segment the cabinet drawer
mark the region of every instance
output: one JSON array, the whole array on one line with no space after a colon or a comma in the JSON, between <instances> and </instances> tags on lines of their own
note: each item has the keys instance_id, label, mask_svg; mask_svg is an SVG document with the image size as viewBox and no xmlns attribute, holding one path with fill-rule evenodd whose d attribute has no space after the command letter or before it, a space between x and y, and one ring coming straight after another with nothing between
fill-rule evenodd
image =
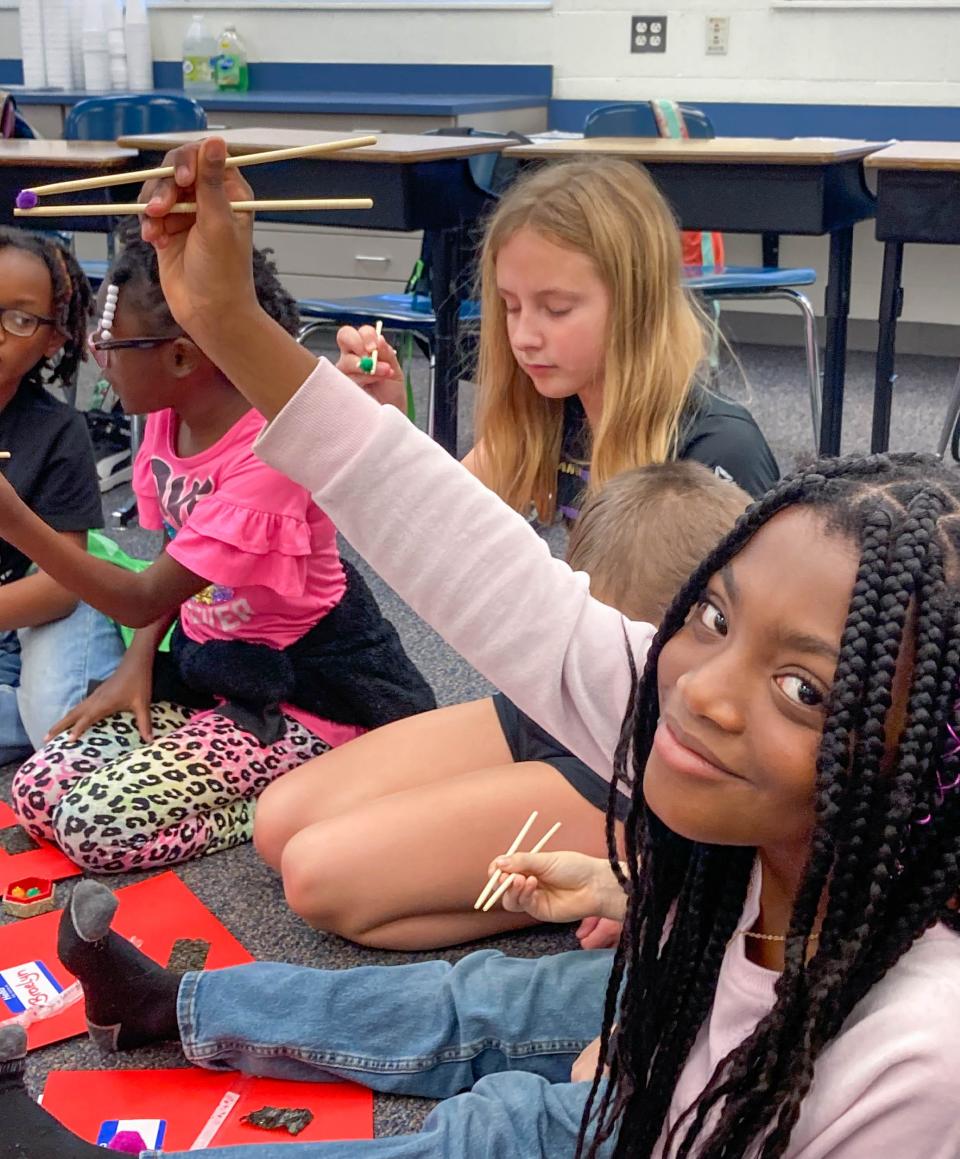
<instances>
[{"instance_id":1,"label":"cabinet drawer","mask_svg":"<svg viewBox=\"0 0 960 1159\"><path fill-rule=\"evenodd\" d=\"M406 283L402 281L393 282L319 276L287 275L282 278L285 287L292 296L297 299L313 298L336 299L381 293L402 293Z\"/></svg>"},{"instance_id":2,"label":"cabinet drawer","mask_svg":"<svg viewBox=\"0 0 960 1159\"><path fill-rule=\"evenodd\" d=\"M273 225L265 225L255 230L256 244L271 248L280 274L285 280L291 275L319 276L406 282L420 253L422 235L312 228L279 228Z\"/></svg>"}]
</instances>

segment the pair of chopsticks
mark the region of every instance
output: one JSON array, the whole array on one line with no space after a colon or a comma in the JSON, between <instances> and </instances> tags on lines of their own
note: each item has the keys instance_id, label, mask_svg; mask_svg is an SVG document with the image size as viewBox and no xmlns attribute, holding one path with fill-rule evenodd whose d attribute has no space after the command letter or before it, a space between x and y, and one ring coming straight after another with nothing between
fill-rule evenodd
<instances>
[{"instance_id":1,"label":"pair of chopsticks","mask_svg":"<svg viewBox=\"0 0 960 1159\"><path fill-rule=\"evenodd\" d=\"M24 189L17 196L14 217L113 216L143 214L145 207L144 203L117 203L113 204L40 206L36 203L43 197L127 184L138 184L149 180L175 176L175 166L163 166L149 169L60 182ZM274 150L226 158L226 168L237 168L283 161L375 145L378 137L368 135L315 144ZM254 212L261 210L276 212L297 212L309 210L356 210L373 208L372 198L334 198L250 201L231 202L235 212ZM196 203L185 202L174 205L171 213L196 213Z\"/></svg>"},{"instance_id":2,"label":"pair of chopsticks","mask_svg":"<svg viewBox=\"0 0 960 1159\"><path fill-rule=\"evenodd\" d=\"M501 870L495 870L474 904L474 909L489 912L516 879L518 875L510 874L497 884L502 875ZM508 857L516 853L539 814L535 809L531 814L509 848L504 855ZM557 821L534 846L530 851L531 854L539 853L560 828L562 823Z\"/></svg>"}]
</instances>

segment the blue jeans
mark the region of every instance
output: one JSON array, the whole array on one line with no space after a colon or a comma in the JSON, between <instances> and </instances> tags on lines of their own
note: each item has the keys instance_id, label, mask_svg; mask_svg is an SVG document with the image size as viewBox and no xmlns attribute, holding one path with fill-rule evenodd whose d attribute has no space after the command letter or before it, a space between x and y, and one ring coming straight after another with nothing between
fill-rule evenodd
<instances>
[{"instance_id":1,"label":"blue jeans","mask_svg":"<svg viewBox=\"0 0 960 1159\"><path fill-rule=\"evenodd\" d=\"M0 632L0 765L24 758L41 745L48 730L87 695L89 681L104 681L116 668L125 650L119 631L113 622L84 603L80 603L68 617L37 627Z\"/></svg>"},{"instance_id":2,"label":"blue jeans","mask_svg":"<svg viewBox=\"0 0 960 1159\"><path fill-rule=\"evenodd\" d=\"M353 1080L377 1091L445 1100L431 1112L420 1134L356 1141L223 1147L197 1152L143 1152L152 1159L207 1155L214 1159L478 1159L572 1158L590 1083L570 1083L570 1069L577 1056L600 1032L604 994L612 961L612 951L578 951L536 959L515 959L484 949L452 965L440 961L329 972L266 962L185 976L180 986L178 1015L184 1052L189 1060L206 1068L303 1081Z\"/></svg>"}]
</instances>

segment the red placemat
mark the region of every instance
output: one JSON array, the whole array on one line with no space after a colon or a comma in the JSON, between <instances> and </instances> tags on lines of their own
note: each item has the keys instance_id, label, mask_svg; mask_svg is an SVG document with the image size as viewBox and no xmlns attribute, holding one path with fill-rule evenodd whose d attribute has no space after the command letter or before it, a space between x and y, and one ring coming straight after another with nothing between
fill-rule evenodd
<instances>
[{"instance_id":1,"label":"red placemat","mask_svg":"<svg viewBox=\"0 0 960 1159\"><path fill-rule=\"evenodd\" d=\"M25 877L40 877L55 881L81 874L82 870L53 844L31 838L38 848L11 854L0 847L0 892L4 891L12 882ZM19 827L19 822L9 806L0 801L0 830Z\"/></svg>"},{"instance_id":2,"label":"red placemat","mask_svg":"<svg viewBox=\"0 0 960 1159\"><path fill-rule=\"evenodd\" d=\"M117 1123L121 1130L136 1126L130 1120L139 1121L148 1132L158 1121L164 1123L163 1151L188 1151L226 1093L235 1092L241 1096L209 1143L213 1147L241 1144L367 1139L373 1137L373 1093L352 1083L303 1083L187 1068L181 1069L117 1071L54 1071L49 1074L43 1097L43 1106L76 1134L93 1143L110 1132L104 1125ZM242 1117L265 1106L310 1109L314 1120L295 1138L286 1131L266 1130L241 1123ZM149 1146L153 1142L141 1131Z\"/></svg>"},{"instance_id":3,"label":"red placemat","mask_svg":"<svg viewBox=\"0 0 960 1159\"><path fill-rule=\"evenodd\" d=\"M136 941L146 954L165 966L175 942L183 938L204 940L211 946L205 966L210 969L251 962L254 958L174 873L168 872L117 891L119 905L112 927L123 936ZM57 933L61 912L53 912L0 927L0 1022L27 1009L40 1010L56 1000L57 993L74 983L74 977L61 965L56 953ZM84 1033L86 1029L82 1000L50 1018L33 1021L28 1028L28 1043L30 1050Z\"/></svg>"}]
</instances>

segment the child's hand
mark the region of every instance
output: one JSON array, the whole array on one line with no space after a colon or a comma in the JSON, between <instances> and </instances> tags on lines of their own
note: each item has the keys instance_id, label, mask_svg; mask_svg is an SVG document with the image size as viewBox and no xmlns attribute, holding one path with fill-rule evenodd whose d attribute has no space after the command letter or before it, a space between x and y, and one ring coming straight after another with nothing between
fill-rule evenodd
<instances>
[{"instance_id":1,"label":"child's hand","mask_svg":"<svg viewBox=\"0 0 960 1159\"><path fill-rule=\"evenodd\" d=\"M571 1071L571 1083L589 1082L593 1080L597 1067L601 1042L601 1037L599 1036L582 1051L573 1064Z\"/></svg>"},{"instance_id":2,"label":"child's hand","mask_svg":"<svg viewBox=\"0 0 960 1159\"><path fill-rule=\"evenodd\" d=\"M490 875L496 869L516 877L502 899L504 909L513 912L526 912L539 921L557 923L576 921L597 913L619 917L623 915L625 898L607 861L572 852L519 854L497 858L490 866Z\"/></svg>"},{"instance_id":3,"label":"child's hand","mask_svg":"<svg viewBox=\"0 0 960 1159\"><path fill-rule=\"evenodd\" d=\"M147 744L153 740L151 719L152 667L137 663L127 663L132 653L128 652L116 671L50 729L45 738L47 742L63 732L69 732L71 741L79 739L87 729L115 713L128 711L132 713L142 740Z\"/></svg>"},{"instance_id":4,"label":"child's hand","mask_svg":"<svg viewBox=\"0 0 960 1159\"><path fill-rule=\"evenodd\" d=\"M622 930L622 923L603 917L592 916L584 919L575 933L583 950L591 950L617 948Z\"/></svg>"},{"instance_id":5,"label":"child's hand","mask_svg":"<svg viewBox=\"0 0 960 1159\"><path fill-rule=\"evenodd\" d=\"M349 326L341 327L337 334L337 343L341 354L336 368L361 386L380 403L393 405L406 414L406 392L403 373L395 352L382 334L378 337L373 326L366 325L359 329ZM378 349L378 362L374 374L366 373L362 368L363 360L370 357L374 349Z\"/></svg>"}]
</instances>

